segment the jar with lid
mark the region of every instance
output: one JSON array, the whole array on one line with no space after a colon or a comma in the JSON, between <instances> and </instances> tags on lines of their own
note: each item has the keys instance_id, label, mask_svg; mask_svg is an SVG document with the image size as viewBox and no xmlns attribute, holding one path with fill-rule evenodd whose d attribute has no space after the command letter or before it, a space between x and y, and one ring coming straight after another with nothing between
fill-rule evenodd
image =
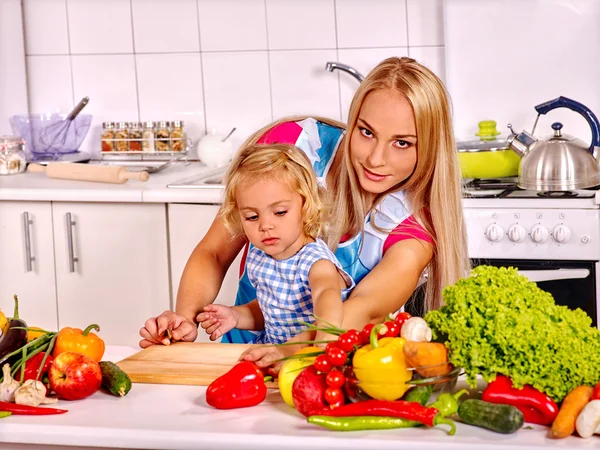
<instances>
[{"instance_id":1,"label":"jar with lid","mask_svg":"<svg viewBox=\"0 0 600 450\"><path fill-rule=\"evenodd\" d=\"M103 129L101 137L101 152L114 152L114 144L115 144L114 140L115 136L114 123L112 122L105 122L101 125Z\"/></svg>"},{"instance_id":2,"label":"jar with lid","mask_svg":"<svg viewBox=\"0 0 600 450\"><path fill-rule=\"evenodd\" d=\"M160 121L155 131L155 138L156 136L155 147L156 151L167 152L169 151L170 147L169 143L170 139L170 135L169 122L164 121Z\"/></svg>"},{"instance_id":3,"label":"jar with lid","mask_svg":"<svg viewBox=\"0 0 600 450\"><path fill-rule=\"evenodd\" d=\"M142 151L142 141L143 137L142 124L137 122L132 122L129 126L129 150L133 152L133 151L140 152Z\"/></svg>"},{"instance_id":4,"label":"jar with lid","mask_svg":"<svg viewBox=\"0 0 600 450\"><path fill-rule=\"evenodd\" d=\"M154 139L154 122L150 121L146 121L143 125L143 129L142 138L143 138L142 145L142 150L145 152L155 152Z\"/></svg>"},{"instance_id":5,"label":"jar with lid","mask_svg":"<svg viewBox=\"0 0 600 450\"><path fill-rule=\"evenodd\" d=\"M119 122L116 129L115 134L115 143L116 151L121 152L126 152L129 150L128 133L128 126L126 122Z\"/></svg>"},{"instance_id":6,"label":"jar with lid","mask_svg":"<svg viewBox=\"0 0 600 450\"><path fill-rule=\"evenodd\" d=\"M182 152L184 148L185 140L183 128L183 121L176 120L172 122L172 127L170 136L171 140L171 150L173 151Z\"/></svg>"},{"instance_id":7,"label":"jar with lid","mask_svg":"<svg viewBox=\"0 0 600 450\"><path fill-rule=\"evenodd\" d=\"M24 150L25 142L21 137L12 135L0 136L0 175L10 175L24 172L26 167L26 155Z\"/></svg>"}]
</instances>

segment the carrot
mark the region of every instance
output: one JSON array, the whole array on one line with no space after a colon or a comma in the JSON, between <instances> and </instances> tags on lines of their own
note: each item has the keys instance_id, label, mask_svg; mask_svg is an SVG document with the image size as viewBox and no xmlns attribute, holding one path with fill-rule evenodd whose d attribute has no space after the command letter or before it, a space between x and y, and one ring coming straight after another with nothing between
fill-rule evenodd
<instances>
[{"instance_id":1,"label":"carrot","mask_svg":"<svg viewBox=\"0 0 600 450\"><path fill-rule=\"evenodd\" d=\"M578 386L569 392L563 401L558 414L551 427L550 436L552 438L558 439L567 437L573 434L577 417L591 398L593 392L593 388L588 386Z\"/></svg>"},{"instance_id":2,"label":"carrot","mask_svg":"<svg viewBox=\"0 0 600 450\"><path fill-rule=\"evenodd\" d=\"M448 361L448 354L446 346L442 343L406 341L403 347L404 354L407 366L415 368L416 372L420 375L427 378L446 375L453 370L453 366Z\"/></svg>"}]
</instances>

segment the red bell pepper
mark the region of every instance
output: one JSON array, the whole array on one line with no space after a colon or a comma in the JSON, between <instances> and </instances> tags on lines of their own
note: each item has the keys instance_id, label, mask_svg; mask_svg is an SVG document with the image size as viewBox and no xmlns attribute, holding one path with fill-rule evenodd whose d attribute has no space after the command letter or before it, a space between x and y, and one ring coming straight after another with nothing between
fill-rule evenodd
<instances>
[{"instance_id":1,"label":"red bell pepper","mask_svg":"<svg viewBox=\"0 0 600 450\"><path fill-rule=\"evenodd\" d=\"M267 390L263 373L260 368L250 361L243 361L236 364L233 368L223 375L216 379L207 387L206 398L208 404L218 409L230 409L254 406L260 403L266 398Z\"/></svg>"},{"instance_id":2,"label":"red bell pepper","mask_svg":"<svg viewBox=\"0 0 600 450\"><path fill-rule=\"evenodd\" d=\"M23 381L31 380L42 380L44 376L48 371L53 361L53 357L50 355L48 355L44 364L42 368L41 365L45 355L45 352L40 352L35 355L26 361L25 366L24 373L24 377ZM17 370L15 377L16 381L21 381L21 371ZM41 366L41 372L38 379L38 373L40 370Z\"/></svg>"},{"instance_id":3,"label":"red bell pepper","mask_svg":"<svg viewBox=\"0 0 600 450\"><path fill-rule=\"evenodd\" d=\"M594 387L592 395L591 400L596 400L600 399L600 380Z\"/></svg>"},{"instance_id":4,"label":"red bell pepper","mask_svg":"<svg viewBox=\"0 0 600 450\"><path fill-rule=\"evenodd\" d=\"M559 410L558 406L550 397L529 385L525 385L521 390L514 387L511 380L505 375L497 374L496 379L488 384L482 395L482 400L492 403L512 405L519 409L523 414L525 422L543 425L548 425L552 423L556 417Z\"/></svg>"}]
</instances>

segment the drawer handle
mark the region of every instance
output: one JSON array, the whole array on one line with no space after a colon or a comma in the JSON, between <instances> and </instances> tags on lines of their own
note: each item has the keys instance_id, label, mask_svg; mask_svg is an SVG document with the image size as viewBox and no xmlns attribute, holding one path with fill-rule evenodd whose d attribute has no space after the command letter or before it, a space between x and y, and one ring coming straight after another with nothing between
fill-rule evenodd
<instances>
[{"instance_id":1,"label":"drawer handle","mask_svg":"<svg viewBox=\"0 0 600 450\"><path fill-rule=\"evenodd\" d=\"M72 218L71 213L66 213L67 237L68 248L69 264L69 271L74 274L75 270L75 262L78 262L79 260L74 254L73 231L73 227L77 224Z\"/></svg>"},{"instance_id":2,"label":"drawer handle","mask_svg":"<svg viewBox=\"0 0 600 450\"><path fill-rule=\"evenodd\" d=\"M23 227L25 243L25 252L26 272L30 272L33 271L32 262L35 261L35 256L32 255L30 226L33 225L33 220L30 219L28 212L23 212Z\"/></svg>"}]
</instances>

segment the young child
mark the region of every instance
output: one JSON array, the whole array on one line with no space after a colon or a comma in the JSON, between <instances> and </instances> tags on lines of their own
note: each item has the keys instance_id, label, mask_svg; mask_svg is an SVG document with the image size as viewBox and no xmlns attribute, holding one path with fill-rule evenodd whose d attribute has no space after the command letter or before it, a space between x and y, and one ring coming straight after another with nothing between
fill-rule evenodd
<instances>
[{"instance_id":1,"label":"young child","mask_svg":"<svg viewBox=\"0 0 600 450\"><path fill-rule=\"evenodd\" d=\"M275 344L284 342L306 329L299 321L313 323L316 317L340 327L342 320L342 303L355 285L353 280L342 268L333 253L319 237L322 228L324 211L314 170L305 154L295 146L287 144L252 145L241 149L233 160L226 178L225 198L220 213L223 222L233 235L243 234L251 244L247 255L246 268L249 280L256 290L257 299L244 305L230 307L214 304L206 306L198 317L201 326L214 341L233 328L260 331L253 342ZM327 337L323 332L316 335L317 341Z\"/></svg>"}]
</instances>

